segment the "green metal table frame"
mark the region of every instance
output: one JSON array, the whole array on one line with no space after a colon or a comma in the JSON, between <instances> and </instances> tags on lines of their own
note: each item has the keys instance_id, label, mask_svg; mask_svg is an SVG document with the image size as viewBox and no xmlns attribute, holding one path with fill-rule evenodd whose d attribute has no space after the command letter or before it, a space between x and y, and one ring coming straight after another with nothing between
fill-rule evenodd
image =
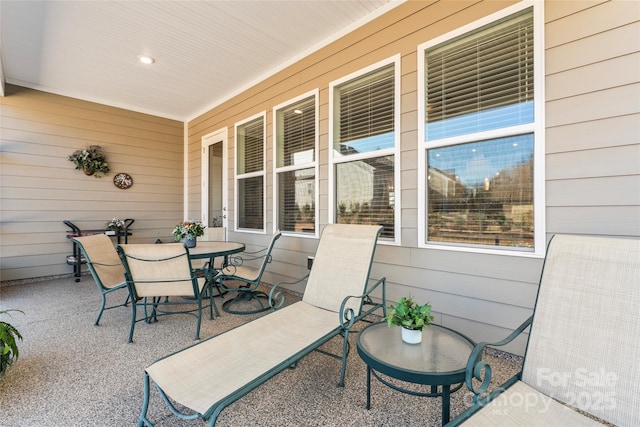
<instances>
[{"instance_id":1,"label":"green metal table frame","mask_svg":"<svg viewBox=\"0 0 640 427\"><path fill-rule=\"evenodd\" d=\"M194 247L189 249L189 255L190 259L209 259L208 266L204 274L207 282L206 286L211 286L211 291L213 286L215 286L215 277L218 272L214 266L214 259L218 257L222 257L226 258L231 255L245 251L245 243L227 241L201 241ZM224 293L217 286L218 296L222 296Z\"/></svg>"}]
</instances>

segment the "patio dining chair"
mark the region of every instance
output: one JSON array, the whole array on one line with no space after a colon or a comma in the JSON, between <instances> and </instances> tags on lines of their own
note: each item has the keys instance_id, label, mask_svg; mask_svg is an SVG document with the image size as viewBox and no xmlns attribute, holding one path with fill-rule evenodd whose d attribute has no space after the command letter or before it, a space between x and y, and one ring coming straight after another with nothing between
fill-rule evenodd
<instances>
[{"instance_id":1,"label":"patio dining chair","mask_svg":"<svg viewBox=\"0 0 640 427\"><path fill-rule=\"evenodd\" d=\"M198 278L191 265L188 250L182 243L160 244L135 244L119 245L117 249L125 269L126 280L132 300L132 316L128 343L132 342L135 324L140 321L148 323L155 322L159 316L174 314L187 314L194 315L197 319L195 339L199 341L202 312L202 300L205 278ZM185 307L182 311L166 311L164 308L169 306ZM143 307L144 315L141 319L137 317L137 307ZM212 298L209 294L212 305ZM194 303L197 307L193 308Z\"/></svg>"},{"instance_id":2,"label":"patio dining chair","mask_svg":"<svg viewBox=\"0 0 640 427\"><path fill-rule=\"evenodd\" d=\"M261 312L269 309L268 295L264 292L257 290L267 266L272 260L271 254L276 242L281 236L281 232L277 231L273 235L268 247L258 251L252 252L243 252L242 254L231 257L229 262L220 272L216 278L216 282L219 286L220 290L225 293L231 291L237 292L235 297L224 302L222 306L223 310L229 313L236 314L252 314ZM225 282L236 281L242 283L236 287L229 287ZM248 264L259 262L259 266L251 266ZM245 306L237 309L231 307Z\"/></svg>"},{"instance_id":3,"label":"patio dining chair","mask_svg":"<svg viewBox=\"0 0 640 427\"><path fill-rule=\"evenodd\" d=\"M129 299L129 294L123 303L106 307L106 295L113 292L127 287L124 274L125 270L122 263L110 238L103 234L97 234L71 238L76 243L77 243L84 255L89 270L100 292L101 298L101 304L99 312L94 324L98 325L104 310L118 307L127 306Z\"/></svg>"}]
</instances>

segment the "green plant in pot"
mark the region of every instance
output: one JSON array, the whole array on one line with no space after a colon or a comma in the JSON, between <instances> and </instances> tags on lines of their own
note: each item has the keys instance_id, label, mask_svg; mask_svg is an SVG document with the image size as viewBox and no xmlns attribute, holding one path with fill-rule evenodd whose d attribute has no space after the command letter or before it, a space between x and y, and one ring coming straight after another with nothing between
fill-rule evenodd
<instances>
[{"instance_id":1,"label":"green plant in pot","mask_svg":"<svg viewBox=\"0 0 640 427\"><path fill-rule=\"evenodd\" d=\"M4 375L9 366L18 359L19 353L16 340L22 340L22 336L14 326L9 323L0 320L0 378ZM16 311L25 314L20 310L5 310L0 311L0 315L5 314L10 316L9 312Z\"/></svg>"},{"instance_id":2,"label":"green plant in pot","mask_svg":"<svg viewBox=\"0 0 640 427\"><path fill-rule=\"evenodd\" d=\"M398 300L396 305L388 306L387 321L388 326L398 325L402 327L402 334L404 342L413 343L417 343L421 342L422 329L429 326L434 319L431 313L431 306L429 303L422 305L415 302L412 297L403 297Z\"/></svg>"},{"instance_id":3,"label":"green plant in pot","mask_svg":"<svg viewBox=\"0 0 640 427\"><path fill-rule=\"evenodd\" d=\"M99 145L92 145L84 149L77 150L67 158L75 164L75 169L83 170L86 175L95 175L95 177L100 177L110 171L105 155Z\"/></svg>"},{"instance_id":4,"label":"green plant in pot","mask_svg":"<svg viewBox=\"0 0 640 427\"><path fill-rule=\"evenodd\" d=\"M172 233L174 237L176 242L179 241L183 242L187 247L196 247L196 238L204 235L204 227L201 221L190 220L178 223L174 228L173 233Z\"/></svg>"}]
</instances>

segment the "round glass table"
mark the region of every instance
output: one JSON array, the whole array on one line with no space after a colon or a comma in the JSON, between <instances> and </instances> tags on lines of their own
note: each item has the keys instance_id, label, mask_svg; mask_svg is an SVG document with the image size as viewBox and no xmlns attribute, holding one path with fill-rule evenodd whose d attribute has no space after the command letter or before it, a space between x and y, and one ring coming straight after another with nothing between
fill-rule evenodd
<instances>
[{"instance_id":1,"label":"round glass table","mask_svg":"<svg viewBox=\"0 0 640 427\"><path fill-rule=\"evenodd\" d=\"M401 326L388 327L386 321L369 325L360 331L357 338L357 352L367 366L367 410L371 405L371 375L375 376L382 383L400 392L427 397L442 397L442 425L446 424L450 417L450 394L460 389L464 383L467 361L475 344L471 339L449 328L433 324L423 330L422 342L418 344L407 344L401 340ZM379 374L407 382L431 386L431 392L414 391L393 384Z\"/></svg>"}]
</instances>

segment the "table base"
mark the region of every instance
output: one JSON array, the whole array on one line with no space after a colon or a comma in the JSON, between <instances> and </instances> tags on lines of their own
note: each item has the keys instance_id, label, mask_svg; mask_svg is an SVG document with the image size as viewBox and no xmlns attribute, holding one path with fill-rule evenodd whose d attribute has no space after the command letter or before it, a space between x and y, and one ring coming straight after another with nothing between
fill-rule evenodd
<instances>
[{"instance_id":1,"label":"table base","mask_svg":"<svg viewBox=\"0 0 640 427\"><path fill-rule=\"evenodd\" d=\"M371 407L371 377L372 375L381 383L395 390L403 393L421 397L442 397L442 425L447 424L450 420L450 397L451 393L458 391L465 383L459 383L452 389L450 385L441 385L442 390L438 391L438 385L431 385L431 392L422 392L406 389L398 386L388 381L369 366L367 368L367 395L366 408L368 411Z\"/></svg>"}]
</instances>

